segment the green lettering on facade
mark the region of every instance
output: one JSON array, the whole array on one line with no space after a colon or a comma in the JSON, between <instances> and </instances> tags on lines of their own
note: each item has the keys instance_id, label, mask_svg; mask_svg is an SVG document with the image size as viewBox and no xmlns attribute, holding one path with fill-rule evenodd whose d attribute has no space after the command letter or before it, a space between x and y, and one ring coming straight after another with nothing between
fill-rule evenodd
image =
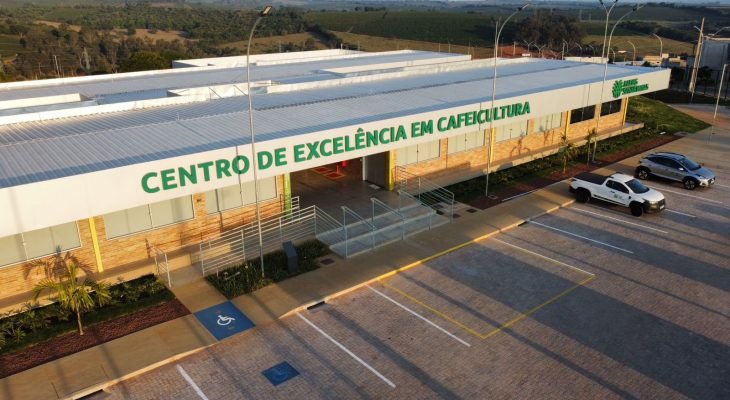
<instances>
[{"instance_id":1,"label":"green lettering on facade","mask_svg":"<svg viewBox=\"0 0 730 400\"><path fill-rule=\"evenodd\" d=\"M142 180L142 184L143 190L147 193L155 193L160 191L160 187L154 187L150 186L149 181L152 177L156 177L159 175L155 172L150 172L143 175Z\"/></svg>"},{"instance_id":2,"label":"green lettering on facade","mask_svg":"<svg viewBox=\"0 0 730 400\"><path fill-rule=\"evenodd\" d=\"M230 162L225 159L220 159L215 161L216 169L216 175L218 179L222 179L224 176L231 177L231 172L229 171L230 167ZM182 175L180 175L181 179L181 186L185 186L182 182Z\"/></svg>"},{"instance_id":3,"label":"green lettering on facade","mask_svg":"<svg viewBox=\"0 0 730 400\"><path fill-rule=\"evenodd\" d=\"M197 171L194 165L190 165L189 170L183 167L178 167L178 174L181 187L185 187L188 181L192 184L197 184Z\"/></svg>"},{"instance_id":4,"label":"green lettering on facade","mask_svg":"<svg viewBox=\"0 0 730 400\"><path fill-rule=\"evenodd\" d=\"M175 169L167 169L160 172L162 185L162 190L168 190L173 189L179 187L175 182Z\"/></svg>"}]
</instances>

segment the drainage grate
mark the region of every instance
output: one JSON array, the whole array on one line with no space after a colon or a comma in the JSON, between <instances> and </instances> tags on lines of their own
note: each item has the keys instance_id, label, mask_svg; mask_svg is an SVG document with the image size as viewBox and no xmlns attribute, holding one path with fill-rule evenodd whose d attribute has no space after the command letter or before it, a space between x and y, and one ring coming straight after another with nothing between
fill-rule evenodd
<instances>
[{"instance_id":1,"label":"drainage grate","mask_svg":"<svg viewBox=\"0 0 730 400\"><path fill-rule=\"evenodd\" d=\"M454 212L453 217L454 219L462 217L458 214L456 213L455 213Z\"/></svg>"},{"instance_id":2,"label":"drainage grate","mask_svg":"<svg viewBox=\"0 0 730 400\"><path fill-rule=\"evenodd\" d=\"M312 310L316 308L320 307L326 304L324 300L323 300L307 307L307 310Z\"/></svg>"},{"instance_id":3,"label":"drainage grate","mask_svg":"<svg viewBox=\"0 0 730 400\"><path fill-rule=\"evenodd\" d=\"M329 265L335 262L333 259L329 258L325 258L318 261L323 265Z\"/></svg>"},{"instance_id":4,"label":"drainage grate","mask_svg":"<svg viewBox=\"0 0 730 400\"><path fill-rule=\"evenodd\" d=\"M477 210L473 208L470 208L466 210L466 212L471 213L475 213L479 210Z\"/></svg>"}]
</instances>

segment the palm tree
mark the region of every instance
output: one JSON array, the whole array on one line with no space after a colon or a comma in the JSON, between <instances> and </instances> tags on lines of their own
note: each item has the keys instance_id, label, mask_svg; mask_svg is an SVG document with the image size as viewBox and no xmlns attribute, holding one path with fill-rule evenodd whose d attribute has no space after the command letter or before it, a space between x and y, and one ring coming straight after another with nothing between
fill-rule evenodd
<instances>
[{"instance_id":1,"label":"palm tree","mask_svg":"<svg viewBox=\"0 0 730 400\"><path fill-rule=\"evenodd\" d=\"M65 262L66 271L57 281L47 278L39 282L33 289L35 301L46 290L54 293L55 298L62 307L76 314L79 332L80 335L84 335L81 318L81 313L91 310L97 305L102 306L111 300L110 287L108 283L95 281L86 276L81 281L77 277L78 271L84 268L74 261Z\"/></svg>"},{"instance_id":2,"label":"palm tree","mask_svg":"<svg viewBox=\"0 0 730 400\"><path fill-rule=\"evenodd\" d=\"M567 166L568 161L570 161L574 156L575 147L573 143L569 142L567 136L564 132L561 138L561 146L560 153L562 157L563 163L563 174L565 174Z\"/></svg>"},{"instance_id":3,"label":"palm tree","mask_svg":"<svg viewBox=\"0 0 730 400\"><path fill-rule=\"evenodd\" d=\"M590 165L591 151L591 145L593 141L596 141L595 146L597 146L597 132L595 128L594 128L589 131L587 136L586 137L587 160L586 165Z\"/></svg>"}]
</instances>

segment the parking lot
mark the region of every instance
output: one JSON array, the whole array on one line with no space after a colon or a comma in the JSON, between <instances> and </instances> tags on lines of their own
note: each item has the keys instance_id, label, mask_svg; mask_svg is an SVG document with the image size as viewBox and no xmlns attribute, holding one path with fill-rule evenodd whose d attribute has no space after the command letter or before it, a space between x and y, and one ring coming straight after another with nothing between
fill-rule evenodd
<instances>
[{"instance_id":1,"label":"parking lot","mask_svg":"<svg viewBox=\"0 0 730 400\"><path fill-rule=\"evenodd\" d=\"M648 181L667 196L667 210L635 219L624 209L591 203L574 205L524 223L520 227L456 251L275 323L245 332L207 350L112 387L96 398L181 399L288 398L675 398L730 399L730 227L730 187L721 181L712 189L688 191L666 182ZM285 361L297 372L278 373L280 381L269 381L261 372Z\"/></svg>"}]
</instances>

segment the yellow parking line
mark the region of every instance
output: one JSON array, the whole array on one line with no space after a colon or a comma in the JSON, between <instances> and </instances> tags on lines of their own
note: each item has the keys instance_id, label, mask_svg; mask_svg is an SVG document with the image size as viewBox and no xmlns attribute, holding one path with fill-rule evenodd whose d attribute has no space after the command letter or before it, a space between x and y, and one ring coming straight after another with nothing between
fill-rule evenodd
<instances>
[{"instance_id":1,"label":"yellow parking line","mask_svg":"<svg viewBox=\"0 0 730 400\"><path fill-rule=\"evenodd\" d=\"M498 328L480 337L480 338L485 339L495 335L505 329L510 327L525 318L533 314L541 309L546 306L554 302L578 288L582 286L595 279L595 276L589 276L589 277L570 288L564 291L543 303L509 321Z\"/></svg>"},{"instance_id":2,"label":"yellow parking line","mask_svg":"<svg viewBox=\"0 0 730 400\"><path fill-rule=\"evenodd\" d=\"M466 331L474 335L479 338L481 338L480 334L459 321L440 311L432 307L412 296L399 289L385 283L381 281L379 281L382 285L395 291L419 305L431 311L437 315L454 324L460 327Z\"/></svg>"},{"instance_id":3,"label":"yellow parking line","mask_svg":"<svg viewBox=\"0 0 730 400\"><path fill-rule=\"evenodd\" d=\"M425 308L444 319L463 329L469 333L481 339L486 339L512 326L518 322L531 315L548 305L595 279L595 275L589 272L559 261L497 239L492 240L509 246L518 250L545 260L550 262L582 273L588 275L588 277L571 287L526 312L521 314L497 328L484 334L481 334L458 320L441 311L430 306L424 302L405 292L395 287L384 282L383 280L407 269L449 252L456 249L448 250L410 265L386 275L385 275L376 280L384 286L397 292L417 304ZM459 248L475 242L469 242L455 247Z\"/></svg>"}]
</instances>

